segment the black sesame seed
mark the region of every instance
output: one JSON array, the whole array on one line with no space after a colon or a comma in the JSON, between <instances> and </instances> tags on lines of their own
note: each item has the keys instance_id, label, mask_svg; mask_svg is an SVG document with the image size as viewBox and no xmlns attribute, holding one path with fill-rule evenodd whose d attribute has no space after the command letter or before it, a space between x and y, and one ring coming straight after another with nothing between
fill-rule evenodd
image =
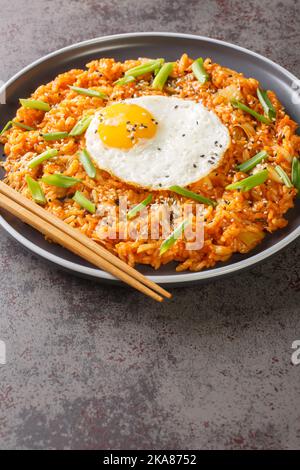
<instances>
[{"instance_id":1,"label":"black sesame seed","mask_svg":"<svg viewBox=\"0 0 300 470\"><path fill-rule=\"evenodd\" d=\"M194 162L193 167L196 168L197 168L197 166Z\"/></svg>"},{"instance_id":2,"label":"black sesame seed","mask_svg":"<svg viewBox=\"0 0 300 470\"><path fill-rule=\"evenodd\" d=\"M185 137L186 134L182 134L182 137Z\"/></svg>"},{"instance_id":3,"label":"black sesame seed","mask_svg":"<svg viewBox=\"0 0 300 470\"><path fill-rule=\"evenodd\" d=\"M159 147L156 149L159 151L161 151L161 148Z\"/></svg>"},{"instance_id":4,"label":"black sesame seed","mask_svg":"<svg viewBox=\"0 0 300 470\"><path fill-rule=\"evenodd\" d=\"M204 158L206 156L203 154L199 156L201 157L199 158Z\"/></svg>"},{"instance_id":5,"label":"black sesame seed","mask_svg":"<svg viewBox=\"0 0 300 470\"><path fill-rule=\"evenodd\" d=\"M178 105L176 105L175 104L174 109L177 109L178 107Z\"/></svg>"}]
</instances>

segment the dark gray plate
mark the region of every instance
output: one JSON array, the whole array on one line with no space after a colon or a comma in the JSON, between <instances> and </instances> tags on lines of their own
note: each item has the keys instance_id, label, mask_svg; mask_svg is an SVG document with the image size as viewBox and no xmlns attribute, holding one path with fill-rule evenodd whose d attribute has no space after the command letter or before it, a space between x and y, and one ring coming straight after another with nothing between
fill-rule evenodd
<instances>
[{"instance_id":1,"label":"dark gray plate","mask_svg":"<svg viewBox=\"0 0 300 470\"><path fill-rule=\"evenodd\" d=\"M258 79L264 88L274 90L288 112L295 121L300 122L300 107L293 105L293 91L292 84L297 80L295 76L271 61L253 52L225 42L204 37L170 33L130 33L94 39L70 46L48 55L27 67L10 79L6 85L7 104L1 106L0 128L15 114L19 97L26 97L40 85L53 79L57 74L77 67L81 68L90 60L102 57L113 57L120 60L141 57L164 57L169 61L176 60L184 51L193 57L203 56L211 58L221 64ZM219 264L214 268L195 273L176 273L174 264L156 271L148 267L141 267L141 271L156 282L172 285L179 285L221 277L251 266L269 257L297 238L300 233L299 201L296 207L288 212L289 224L286 228L266 237L263 243L248 255L234 255L228 263ZM0 223L7 232L31 251L63 268L81 276L103 281L114 282L114 278L108 274L92 267L87 263L61 247L46 242L41 234L20 221L3 212Z\"/></svg>"}]
</instances>

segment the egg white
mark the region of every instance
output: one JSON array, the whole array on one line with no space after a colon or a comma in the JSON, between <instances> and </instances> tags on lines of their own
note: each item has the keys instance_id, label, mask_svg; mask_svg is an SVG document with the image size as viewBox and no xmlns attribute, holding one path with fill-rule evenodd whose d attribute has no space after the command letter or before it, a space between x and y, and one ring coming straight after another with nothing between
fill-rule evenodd
<instances>
[{"instance_id":1,"label":"egg white","mask_svg":"<svg viewBox=\"0 0 300 470\"><path fill-rule=\"evenodd\" d=\"M101 140L98 132L100 111L96 113L86 133L86 148L99 167L125 182L145 188L160 190L167 189L172 185L187 186L199 180L207 175L218 166L230 144L230 136L227 128L213 111L208 110L201 103L177 98L155 95L157 96L144 96L122 101L126 103L132 103L147 109L158 123L156 135L152 138L140 140L134 147L127 149L112 148L105 145Z\"/></svg>"}]
</instances>

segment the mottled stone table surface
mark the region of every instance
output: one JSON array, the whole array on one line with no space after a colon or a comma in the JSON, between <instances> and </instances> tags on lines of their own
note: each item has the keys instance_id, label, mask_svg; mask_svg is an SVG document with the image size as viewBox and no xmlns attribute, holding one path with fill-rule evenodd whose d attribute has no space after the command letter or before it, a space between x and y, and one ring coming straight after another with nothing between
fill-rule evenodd
<instances>
[{"instance_id":1,"label":"mottled stone table surface","mask_svg":"<svg viewBox=\"0 0 300 470\"><path fill-rule=\"evenodd\" d=\"M262 265L232 278L195 287L177 289L172 301L159 305L128 289L97 285L62 272L27 252L0 229L0 337L7 345L7 364L0 366L0 448L188 449L300 448L300 367L291 364L292 342L300 337L300 310L299 241ZM135 31L160 31L189 32L227 40L254 50L274 60L295 74L300 75L299 1L250 0L246 2L231 0L206 1L114 0L31 0L0 0L0 36L1 80L5 80L25 65L51 51L81 40L108 34Z\"/></svg>"}]
</instances>

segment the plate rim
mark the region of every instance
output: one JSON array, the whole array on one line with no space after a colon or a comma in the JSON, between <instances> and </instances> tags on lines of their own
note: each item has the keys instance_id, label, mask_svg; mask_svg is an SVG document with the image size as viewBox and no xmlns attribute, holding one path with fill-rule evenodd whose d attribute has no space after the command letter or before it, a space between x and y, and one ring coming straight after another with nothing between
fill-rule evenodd
<instances>
[{"instance_id":1,"label":"plate rim","mask_svg":"<svg viewBox=\"0 0 300 470\"><path fill-rule=\"evenodd\" d=\"M0 93L8 87L24 74L43 62L62 53L81 47L112 40L148 36L172 37L206 41L231 48L264 61L269 64L289 78L293 81L298 80L296 76L282 66L258 53L226 41L205 36L184 33L164 32L157 32L137 32L108 35L86 40L63 47L47 54L27 65L14 75L0 87ZM237 262L228 265L197 272L188 272L160 275L162 274L145 275L148 279L161 284L167 284L176 285L220 278L251 267L275 254L298 238L300 234L300 224L292 232L272 246L259 253ZM102 270L81 265L71 261L66 260L45 250L29 240L16 230L0 214L0 224L7 233L32 252L62 268L87 277L101 279L108 281L116 281L116 278Z\"/></svg>"}]
</instances>

